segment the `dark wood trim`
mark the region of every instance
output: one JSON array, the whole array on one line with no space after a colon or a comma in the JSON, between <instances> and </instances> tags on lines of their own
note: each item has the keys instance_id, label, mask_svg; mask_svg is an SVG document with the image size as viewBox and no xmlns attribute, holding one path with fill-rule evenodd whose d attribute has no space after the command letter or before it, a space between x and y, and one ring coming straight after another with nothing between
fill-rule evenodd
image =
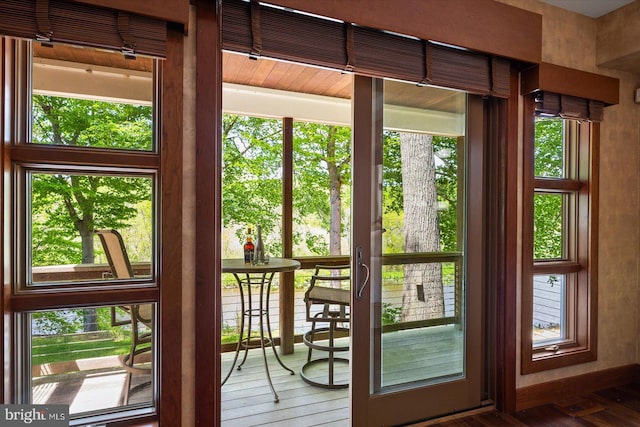
<instances>
[{"instance_id":1,"label":"dark wood trim","mask_svg":"<svg viewBox=\"0 0 640 427\"><path fill-rule=\"evenodd\" d=\"M370 301L373 290L371 282L376 280L377 268L371 264L372 258L371 248L372 240L371 224L381 223L372 220L375 216L372 199L374 178L374 168L377 160L381 165L382 159L376 159L376 147L381 150L383 81L355 75L353 81L352 110L352 170L355 172L352 177L352 208L351 217L360 219L352 222L351 262L352 282L351 331L351 357L358 362L351 364L351 390L350 415L352 422L362 425L373 425L369 415L372 364L370 336L371 305ZM369 266L374 276L369 279L369 284L364 290L362 299L354 298L358 284L357 280L362 276L357 272L356 251L359 245L362 249L363 262Z\"/></svg>"},{"instance_id":2,"label":"dark wood trim","mask_svg":"<svg viewBox=\"0 0 640 427\"><path fill-rule=\"evenodd\" d=\"M391 8L387 0L354 0L347 2L340 0L309 1L305 0L273 0L271 3L344 21L356 23L361 26L385 30L429 40L441 42L531 63L540 63L542 56L542 16L536 13L490 0L443 0L435 1L409 0L394 3Z\"/></svg>"},{"instance_id":3,"label":"dark wood trim","mask_svg":"<svg viewBox=\"0 0 640 427\"><path fill-rule=\"evenodd\" d=\"M195 343L195 426L200 427L220 426L221 370L220 366L222 309L221 304L221 248L222 152L222 54L219 35L220 24L215 2L198 0L196 4L196 95L196 225L196 271Z\"/></svg>"},{"instance_id":4,"label":"dark wood trim","mask_svg":"<svg viewBox=\"0 0 640 427\"><path fill-rule=\"evenodd\" d=\"M579 271L585 267L580 264L575 262L559 261L545 261L535 262L535 260L530 272L534 274L564 274L575 273Z\"/></svg>"},{"instance_id":5,"label":"dark wood trim","mask_svg":"<svg viewBox=\"0 0 640 427\"><path fill-rule=\"evenodd\" d=\"M534 186L536 191L551 192L561 193L562 192L576 192L580 190L582 186L580 182L575 180L564 179L544 178L534 178Z\"/></svg>"},{"instance_id":6,"label":"dark wood trim","mask_svg":"<svg viewBox=\"0 0 640 427\"><path fill-rule=\"evenodd\" d=\"M0 38L0 100L0 134L2 138L1 152L0 189L2 193L2 204L0 211L2 246L0 246L0 253L3 266L0 270L2 278L2 290L0 294L0 330L5 338L3 348L0 354L0 363L2 363L2 386L0 386L0 403L11 403L11 393L13 382L12 367L12 349L11 340L6 338L12 336L11 311L8 305L10 300L11 290L11 262L10 262L12 243L10 223L11 223L11 189L9 175L11 168L10 154L11 134L11 125L14 121L13 114L17 109L5 107L15 105L13 101L15 93L12 89L14 85L13 69L14 65L12 50L15 41L5 38Z\"/></svg>"},{"instance_id":7,"label":"dark wood trim","mask_svg":"<svg viewBox=\"0 0 640 427\"><path fill-rule=\"evenodd\" d=\"M91 149L76 147L28 144L21 144L11 147L11 156L14 162L20 163L46 165L65 165L66 170L73 166L79 166L94 169L101 166L109 169L122 168L134 168L138 170L146 168L151 169L158 169L160 165L160 157L154 153L148 153L106 149Z\"/></svg>"},{"instance_id":8,"label":"dark wood trim","mask_svg":"<svg viewBox=\"0 0 640 427\"><path fill-rule=\"evenodd\" d=\"M533 261L533 223L534 219L533 204L534 186L540 181L534 178L534 138L535 132L534 95L528 94L524 99L523 148L523 196L521 317L521 373L526 374L565 367L597 360L597 238L598 200L599 123L568 121L566 125L567 131L565 143L569 145L569 161L568 182L580 182L568 218L569 246L566 261ZM538 274L555 274L566 274L568 309L567 321L568 335L555 349L533 348L532 326L533 306L533 275Z\"/></svg>"},{"instance_id":9,"label":"dark wood trim","mask_svg":"<svg viewBox=\"0 0 640 427\"><path fill-rule=\"evenodd\" d=\"M496 393L495 398L497 408L505 412L509 412L515 409L516 370L517 354L517 323L518 301L517 297L518 263L518 247L519 225L518 197L520 189L518 177L520 173L519 158L519 140L518 133L520 118L517 91L519 80L516 70L512 67L511 78L511 95L507 102L506 111L507 127L499 129L506 133L500 137L505 139L503 149L505 174L506 180L504 190L504 213L505 217L504 232L504 280L497 282L496 297Z\"/></svg>"},{"instance_id":10,"label":"dark wood trim","mask_svg":"<svg viewBox=\"0 0 640 427\"><path fill-rule=\"evenodd\" d=\"M139 0L135 1L127 0L71 0L80 3L84 3L107 8L121 10L161 19L171 22L175 22L187 25L189 16L189 0Z\"/></svg>"},{"instance_id":11,"label":"dark wood trim","mask_svg":"<svg viewBox=\"0 0 640 427\"><path fill-rule=\"evenodd\" d=\"M631 383L637 383L640 377L640 365L634 364L589 373L556 380L516 389L516 406L515 410L519 411L538 406L551 403L558 400L563 400L576 395L593 392L599 390Z\"/></svg>"},{"instance_id":12,"label":"dark wood trim","mask_svg":"<svg viewBox=\"0 0 640 427\"><path fill-rule=\"evenodd\" d=\"M160 291L156 288L115 289L97 290L94 288L90 291L79 291L77 288L73 291L67 289L67 291L54 290L47 292L13 295L8 306L13 311L24 311L54 309L61 307L84 307L96 305L114 305L138 302L153 302L157 301Z\"/></svg>"},{"instance_id":13,"label":"dark wood trim","mask_svg":"<svg viewBox=\"0 0 640 427\"><path fill-rule=\"evenodd\" d=\"M162 99L159 106L161 113L161 133L160 150L161 164L160 189L160 264L159 285L160 289L159 344L160 353L159 364L159 419L161 425L181 426L182 416L182 320L183 222L182 214L183 184L183 64L184 38L181 32L169 29L167 37L167 58L162 71Z\"/></svg>"},{"instance_id":14,"label":"dark wood trim","mask_svg":"<svg viewBox=\"0 0 640 427\"><path fill-rule=\"evenodd\" d=\"M283 171L282 182L282 231L283 257L291 258L293 254L293 231L292 227L293 221L293 118L283 118L283 125L282 167ZM279 300L280 332L281 341L280 346L281 354L291 354L294 350L294 309L295 301L294 276L293 272L280 273L280 276Z\"/></svg>"},{"instance_id":15,"label":"dark wood trim","mask_svg":"<svg viewBox=\"0 0 640 427\"><path fill-rule=\"evenodd\" d=\"M521 94L525 95L540 90L600 101L608 105L619 104L619 79L611 77L569 68L543 62L522 72Z\"/></svg>"}]
</instances>

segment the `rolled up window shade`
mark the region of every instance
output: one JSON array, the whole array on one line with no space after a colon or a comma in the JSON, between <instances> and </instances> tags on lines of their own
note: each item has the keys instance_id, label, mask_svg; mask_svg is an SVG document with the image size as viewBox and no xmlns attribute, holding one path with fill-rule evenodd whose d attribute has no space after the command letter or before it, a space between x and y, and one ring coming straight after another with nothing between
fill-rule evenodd
<instances>
[{"instance_id":1,"label":"rolled up window shade","mask_svg":"<svg viewBox=\"0 0 640 427\"><path fill-rule=\"evenodd\" d=\"M43 30L49 33L50 41L117 50L121 50L128 46L128 53L132 53L160 57L166 57L167 25L166 21L128 13L126 32L123 33L122 16L117 10L58 0L47 1L49 11L46 17L43 11L43 2L38 0L3 0L0 18L0 34L8 36L31 39L41 39ZM43 28L43 23L49 24ZM123 40L124 35L129 40Z\"/></svg>"},{"instance_id":2,"label":"rolled up window shade","mask_svg":"<svg viewBox=\"0 0 640 427\"><path fill-rule=\"evenodd\" d=\"M567 119L581 120L597 122L602 121L604 113L604 103L593 100L554 93L552 92L540 91L535 94L535 107L536 115L540 116L555 117L561 117Z\"/></svg>"},{"instance_id":3,"label":"rolled up window shade","mask_svg":"<svg viewBox=\"0 0 640 427\"><path fill-rule=\"evenodd\" d=\"M261 41L261 56L344 70L373 77L391 78L418 83L424 83L467 91L475 94L488 95L507 98L510 94L510 64L508 60L415 38L297 12L259 3L259 25L256 25L256 0L251 3L241 0L222 0L222 48L227 50L251 55L256 37Z\"/></svg>"}]
</instances>

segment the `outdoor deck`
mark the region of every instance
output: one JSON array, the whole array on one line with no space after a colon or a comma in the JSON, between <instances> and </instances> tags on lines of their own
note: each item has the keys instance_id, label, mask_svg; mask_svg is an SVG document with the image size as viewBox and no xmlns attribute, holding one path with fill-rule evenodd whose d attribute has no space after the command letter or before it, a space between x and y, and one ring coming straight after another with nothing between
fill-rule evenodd
<instances>
[{"instance_id":1,"label":"outdoor deck","mask_svg":"<svg viewBox=\"0 0 640 427\"><path fill-rule=\"evenodd\" d=\"M273 426L294 426L298 427L315 426L349 426L349 389L329 390L309 385L302 380L298 373L307 356L306 346L297 343L293 354L282 356L283 362L297 373L292 375L279 366L271 350L267 353L271 376L280 401L276 404L266 379L261 351L257 349L250 350L247 361L240 371L234 371L228 381L222 388L222 423L224 427ZM386 334L384 341L390 355L384 359L385 383L396 384L409 379L415 380L418 373L424 378L455 374L462 365L462 355L457 350L463 333L451 325ZM222 355L223 364L222 371L225 376L233 360L233 353L226 353ZM348 378L348 367L344 364L336 364L336 379ZM420 345L420 340L435 344L431 346Z\"/></svg>"}]
</instances>

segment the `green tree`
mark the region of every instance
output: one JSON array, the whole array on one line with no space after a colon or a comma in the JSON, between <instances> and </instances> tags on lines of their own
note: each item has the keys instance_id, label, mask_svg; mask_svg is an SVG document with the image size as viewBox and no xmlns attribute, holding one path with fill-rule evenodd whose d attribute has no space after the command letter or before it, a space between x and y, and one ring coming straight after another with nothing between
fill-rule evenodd
<instances>
[{"instance_id":1,"label":"green tree","mask_svg":"<svg viewBox=\"0 0 640 427\"><path fill-rule=\"evenodd\" d=\"M223 119L223 226L228 227L238 226L238 236L241 241L246 225L262 225L263 234L279 234L282 216L282 123L276 120L227 114ZM298 234L294 236L295 243L305 242L315 255L342 254L341 240L345 227L344 199L348 197L350 177L350 129L346 127L297 122L294 131L294 222L299 225L313 217L319 220L323 228L329 231L329 245L327 249L325 237L308 233L304 235ZM281 253L281 241L267 240L267 248L270 253Z\"/></svg>"},{"instance_id":2,"label":"green tree","mask_svg":"<svg viewBox=\"0 0 640 427\"><path fill-rule=\"evenodd\" d=\"M309 232L304 237L309 248L317 255L341 255L343 251L341 243L344 232L349 221L345 214L344 202L349 200L349 194L351 178L351 163L350 148L351 132L349 127L310 123L295 123L293 156L294 168L294 210L295 208L294 221L300 225L310 216L318 217L323 229L329 230L328 251L324 244L324 236L318 236Z\"/></svg>"},{"instance_id":3,"label":"green tree","mask_svg":"<svg viewBox=\"0 0 640 427\"><path fill-rule=\"evenodd\" d=\"M223 190L222 211L223 227L240 226L238 238L242 240L247 225L261 225L263 235L278 234L281 225L282 185L281 177L282 157L282 126L280 121L271 119L225 114L223 118L223 175L222 186ZM281 242L265 239L268 253L273 254L281 253Z\"/></svg>"},{"instance_id":4,"label":"green tree","mask_svg":"<svg viewBox=\"0 0 640 427\"><path fill-rule=\"evenodd\" d=\"M151 200L151 179L92 174L58 173L32 173L31 175L32 196L31 203L32 225L32 265L93 263L95 258L93 230L100 228L124 228L128 226L128 221L137 215L136 205L143 200ZM33 142L39 144L50 144L80 147L97 147L140 150L152 149L152 107L36 95L33 98ZM95 310L87 310L88 316L85 320L85 329L95 329L96 319Z\"/></svg>"},{"instance_id":5,"label":"green tree","mask_svg":"<svg viewBox=\"0 0 640 427\"><path fill-rule=\"evenodd\" d=\"M534 259L557 259L563 257L563 233L564 197L560 194L536 193L534 200ZM564 177L564 130L563 119L557 118L537 118L535 125L534 164L534 176L539 177L552 177L560 178Z\"/></svg>"}]
</instances>

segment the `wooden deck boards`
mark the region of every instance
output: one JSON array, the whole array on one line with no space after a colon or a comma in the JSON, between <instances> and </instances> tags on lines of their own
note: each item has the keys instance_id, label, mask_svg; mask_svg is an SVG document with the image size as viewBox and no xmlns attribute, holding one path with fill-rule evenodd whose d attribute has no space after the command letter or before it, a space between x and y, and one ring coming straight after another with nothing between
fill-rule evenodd
<instances>
[{"instance_id":1,"label":"wooden deck boards","mask_svg":"<svg viewBox=\"0 0 640 427\"><path fill-rule=\"evenodd\" d=\"M274 387L279 396L279 402L275 403L265 375L261 349L250 349L248 359L240 371L235 370L227 382L222 388L222 423L224 427L273 426L349 426L349 412L348 389L338 390L329 390L309 385L300 378L299 371L307 356L306 348L301 344L296 344L294 354L281 356L283 363L295 371L295 375L291 375L278 364L271 349L267 349L267 360ZM231 364L233 353L225 353L222 357L223 362L222 371L225 376Z\"/></svg>"},{"instance_id":2,"label":"wooden deck boards","mask_svg":"<svg viewBox=\"0 0 640 427\"><path fill-rule=\"evenodd\" d=\"M275 403L265 375L261 349L250 349L247 361L240 371L234 371L222 390L222 418L224 427L264 425L271 426L349 426L349 390L327 390L309 385L300 378L299 370L306 360L307 350L303 344L296 344L294 354L282 356L283 362L295 371L297 375L291 375L279 366L271 349L267 349L267 357L271 378L281 401ZM431 379L460 373L462 368L462 332L451 325L403 331L385 334L384 344L387 354L383 362L385 371L384 380L386 385L392 385L421 378ZM336 364L336 382L349 379L348 364ZM222 372L225 376L233 360L233 353L225 353L222 358L223 362ZM348 357L348 352L343 352L335 356ZM323 357L324 353L314 353L314 357Z\"/></svg>"}]
</instances>

